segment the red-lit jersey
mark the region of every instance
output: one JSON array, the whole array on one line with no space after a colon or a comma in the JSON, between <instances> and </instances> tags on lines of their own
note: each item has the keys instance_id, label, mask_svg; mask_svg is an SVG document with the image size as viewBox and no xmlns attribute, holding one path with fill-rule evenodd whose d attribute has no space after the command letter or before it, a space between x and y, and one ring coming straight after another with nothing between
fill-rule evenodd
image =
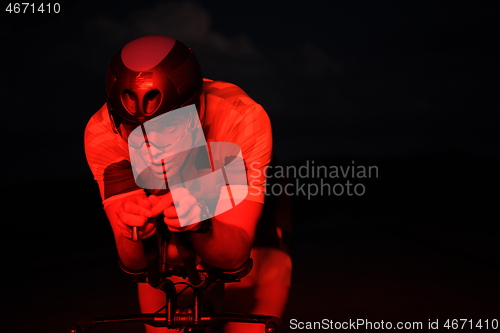
<instances>
[{"instance_id":1,"label":"red-lit jersey","mask_svg":"<svg viewBox=\"0 0 500 333\"><path fill-rule=\"evenodd\" d=\"M264 203L265 191L265 169L271 160L272 140L271 126L268 115L263 108L249 97L241 88L229 83L205 79L199 115L204 134L207 142L229 142L237 144L241 150L247 172L248 193L245 199L258 202ZM114 199L142 189L137 186L135 182L129 157L128 144L122 136L113 132L106 104L98 112L93 115L87 125L85 132L85 148L87 160L95 179L98 183L102 200L105 205Z\"/></svg>"}]
</instances>

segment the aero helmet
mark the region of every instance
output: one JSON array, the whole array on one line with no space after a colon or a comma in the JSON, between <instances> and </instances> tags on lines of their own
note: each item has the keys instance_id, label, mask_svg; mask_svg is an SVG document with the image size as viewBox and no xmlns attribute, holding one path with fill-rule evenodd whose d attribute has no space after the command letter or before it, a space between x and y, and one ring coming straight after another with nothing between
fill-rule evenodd
<instances>
[{"instance_id":1,"label":"aero helmet","mask_svg":"<svg viewBox=\"0 0 500 333\"><path fill-rule=\"evenodd\" d=\"M114 57L109 64L106 79L107 106L114 132L118 133L120 124L136 126L160 115L180 107L195 104L199 105L199 101L203 80L199 64L192 50L176 39L163 36L146 36L134 40L125 45Z\"/></svg>"}]
</instances>

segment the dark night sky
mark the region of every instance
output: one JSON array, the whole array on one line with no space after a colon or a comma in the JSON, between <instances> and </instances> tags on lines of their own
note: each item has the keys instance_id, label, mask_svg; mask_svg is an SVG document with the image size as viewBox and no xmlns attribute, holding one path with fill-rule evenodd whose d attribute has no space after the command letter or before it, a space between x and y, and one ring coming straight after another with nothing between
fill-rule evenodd
<instances>
[{"instance_id":1,"label":"dark night sky","mask_svg":"<svg viewBox=\"0 0 500 333\"><path fill-rule=\"evenodd\" d=\"M4 267L17 268L22 273L35 267L45 287L34 295L28 275L17 274L12 290L26 290L14 298L9 310L0 312L6 319L18 318L27 333L43 321L58 326L85 315L102 315L117 302L126 307L133 294L117 268L113 242L84 153L83 134L87 121L105 103L104 78L108 61L127 42L142 35L161 34L178 38L195 50L206 77L237 83L267 110L272 120L276 153L284 163L301 165L307 159L330 165L349 164L353 161L379 165L380 178L366 180L367 194L361 197L294 197L294 282L286 318L317 319L334 314L343 319L378 315L377 319L450 316L490 316L500 310L498 232L498 190L500 183L499 119L493 47L497 43L494 2L448 1L319 1L258 2L212 1L66 1L65 14L37 23L31 18L0 13L0 30L2 61L0 92L2 115L2 172L7 189L9 213L0 250L10 254ZM22 315L27 308L35 315L28 321ZM18 254L21 243L29 257ZM319 282L327 281L326 289Z\"/></svg>"},{"instance_id":2,"label":"dark night sky","mask_svg":"<svg viewBox=\"0 0 500 333\"><path fill-rule=\"evenodd\" d=\"M177 2L146 1L138 2L80 1L56 19L30 27L29 20L2 14L3 76L1 91L4 111L4 140L22 144L4 146L9 162L4 164L10 181L32 175L34 160L41 178L82 176L88 172L82 152L82 134L86 121L104 102L103 78L108 60L127 41L146 34L164 34L179 38L197 52L206 77L237 83L267 109L273 121L277 153L286 163L313 156L393 157L446 152L457 152L498 158L497 114L493 97L493 10L485 4L426 2L383 2L357 1L340 3L312 2L292 2L282 5L272 2L224 3L183 1Z\"/></svg>"}]
</instances>

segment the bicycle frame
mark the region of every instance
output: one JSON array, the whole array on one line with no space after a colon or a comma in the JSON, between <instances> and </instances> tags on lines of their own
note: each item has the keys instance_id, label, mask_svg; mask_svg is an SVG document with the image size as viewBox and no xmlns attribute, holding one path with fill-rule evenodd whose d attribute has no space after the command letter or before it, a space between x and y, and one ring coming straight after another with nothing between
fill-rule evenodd
<instances>
[{"instance_id":1,"label":"bicycle frame","mask_svg":"<svg viewBox=\"0 0 500 333\"><path fill-rule=\"evenodd\" d=\"M147 282L153 287L162 290L166 295L165 313L153 313L130 315L100 317L89 320L81 320L71 326L67 332L72 333L81 333L90 331L95 325L102 324L139 322L155 327L165 327L171 329L184 330L184 332L203 332L205 328L214 328L228 322L233 322L257 324L264 324L266 333L275 333L281 326L281 320L273 316L250 314L243 314L224 312L205 312L203 305L203 296L219 283L238 282L252 270L253 262L251 258L239 269L231 271L225 271L209 265L206 270L197 270L195 263L195 254L188 233L175 233L177 247L179 254L183 260L185 266L168 265L165 260L166 245L159 251L156 236L142 241L148 262ZM189 286L193 291L193 305L183 309L178 308L177 303L178 294L173 283L168 277L177 276L185 278L189 281Z\"/></svg>"}]
</instances>

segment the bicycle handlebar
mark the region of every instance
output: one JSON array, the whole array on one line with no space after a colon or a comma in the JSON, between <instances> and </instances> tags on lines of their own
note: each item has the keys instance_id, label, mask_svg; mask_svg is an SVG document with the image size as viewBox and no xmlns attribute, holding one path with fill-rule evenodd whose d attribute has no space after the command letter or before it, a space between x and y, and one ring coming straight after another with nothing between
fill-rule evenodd
<instances>
[{"instance_id":1,"label":"bicycle handlebar","mask_svg":"<svg viewBox=\"0 0 500 333\"><path fill-rule=\"evenodd\" d=\"M90 331L98 322L94 319L90 320L89 319L85 319L77 322L70 326L69 330L68 328L68 333L82 333Z\"/></svg>"},{"instance_id":2,"label":"bicycle handlebar","mask_svg":"<svg viewBox=\"0 0 500 333\"><path fill-rule=\"evenodd\" d=\"M227 322L233 322L259 324L265 324L265 333L273 333L281 328L281 320L277 317L261 315L251 315L231 313L213 313L207 316L201 316L199 324L195 324L193 314L189 312L177 313L169 328L184 328L188 327L199 328ZM167 320L165 314L155 313L150 313L146 314L140 314L133 316L113 316L97 318L90 320L82 320L72 325L67 333L84 333L89 331L95 326L99 324L113 324L132 322L140 322L155 327L167 327Z\"/></svg>"},{"instance_id":3,"label":"bicycle handlebar","mask_svg":"<svg viewBox=\"0 0 500 333\"><path fill-rule=\"evenodd\" d=\"M140 322L155 327L165 327L178 329L187 328L200 328L227 322L232 322L264 324L266 333L275 333L281 326L281 321L278 317L261 315L228 313L216 313L204 314L201 310L201 298L204 291L209 289L210 285L219 282L234 282L247 275L251 270L253 262L251 258L241 267L232 271L227 271L211 266L208 271L197 271L195 260L196 255L188 232L174 233L161 236L167 239L175 236L177 250L184 264L184 272L166 263L166 247L159 248L158 239L154 236L142 240L144 250L148 264L148 283L152 286L163 290L167 296L166 313L155 313L132 315L103 317L78 321L69 328L68 333L82 333L90 331L96 324L113 323ZM187 278L193 288L194 303L193 308L189 308L183 311L176 309L176 292L173 283L165 277L179 274Z\"/></svg>"}]
</instances>

